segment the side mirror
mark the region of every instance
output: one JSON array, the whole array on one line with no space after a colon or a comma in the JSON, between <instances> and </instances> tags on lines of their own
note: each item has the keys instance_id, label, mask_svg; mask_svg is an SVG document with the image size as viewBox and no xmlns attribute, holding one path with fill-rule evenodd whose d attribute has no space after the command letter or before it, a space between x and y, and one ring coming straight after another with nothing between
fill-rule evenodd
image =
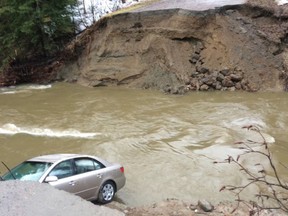
<instances>
[{"instance_id":1,"label":"side mirror","mask_svg":"<svg viewBox=\"0 0 288 216\"><path fill-rule=\"evenodd\" d=\"M56 176L47 176L45 179L46 184L47 183L51 182L55 182L58 181L58 177Z\"/></svg>"}]
</instances>

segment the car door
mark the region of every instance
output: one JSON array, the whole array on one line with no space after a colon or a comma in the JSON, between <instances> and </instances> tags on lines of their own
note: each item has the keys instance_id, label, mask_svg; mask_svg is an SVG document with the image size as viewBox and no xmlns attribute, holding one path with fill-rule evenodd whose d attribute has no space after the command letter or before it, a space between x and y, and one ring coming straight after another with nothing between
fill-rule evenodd
<instances>
[{"instance_id":1,"label":"car door","mask_svg":"<svg viewBox=\"0 0 288 216\"><path fill-rule=\"evenodd\" d=\"M79 190L77 194L78 195L85 199L89 200L96 199L98 194L99 193L97 193L103 181L105 174L104 169L105 171L105 166L96 160L95 160L91 158L76 158L78 159L74 159L76 170L76 174L75 176L77 180L77 182L79 186Z\"/></svg>"},{"instance_id":2,"label":"car door","mask_svg":"<svg viewBox=\"0 0 288 216\"><path fill-rule=\"evenodd\" d=\"M53 182L49 182L49 184L58 189L62 190L75 194L77 194L79 190L79 183L78 183L76 178L75 177L75 170L73 162L73 160L66 160L61 162L52 169L48 176L55 176L59 179L58 180Z\"/></svg>"}]
</instances>

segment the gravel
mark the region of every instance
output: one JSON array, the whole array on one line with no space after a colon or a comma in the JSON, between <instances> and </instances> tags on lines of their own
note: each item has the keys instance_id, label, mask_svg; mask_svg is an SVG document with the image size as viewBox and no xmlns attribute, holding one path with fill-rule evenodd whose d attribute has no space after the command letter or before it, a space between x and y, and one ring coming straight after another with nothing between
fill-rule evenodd
<instances>
[{"instance_id":1,"label":"gravel","mask_svg":"<svg viewBox=\"0 0 288 216\"><path fill-rule=\"evenodd\" d=\"M123 216L124 214L117 210L113 209L103 206L99 206L85 200L79 197L69 193L55 189L48 184L41 184L37 182L19 181L15 181L10 181L0 182L0 215L7 216L32 216L30 215L41 216L89 216L93 215L96 216L106 216L110 215L117 216Z\"/></svg>"}]
</instances>

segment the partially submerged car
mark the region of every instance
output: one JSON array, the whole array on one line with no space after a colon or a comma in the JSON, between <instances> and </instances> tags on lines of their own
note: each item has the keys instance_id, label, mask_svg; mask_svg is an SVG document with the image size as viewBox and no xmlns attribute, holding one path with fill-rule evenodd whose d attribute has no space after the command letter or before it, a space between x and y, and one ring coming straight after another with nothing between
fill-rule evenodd
<instances>
[{"instance_id":1,"label":"partially submerged car","mask_svg":"<svg viewBox=\"0 0 288 216\"><path fill-rule=\"evenodd\" d=\"M122 188L125 184L126 180L124 173L124 168L120 164L108 162L104 160L94 156L74 154L53 154L51 155L46 155L35 157L24 162L13 168L8 172L2 176L2 180L20 180L37 181L41 183L48 183L54 187L72 193L90 201L95 200L103 204L111 202L116 192Z\"/></svg>"}]
</instances>

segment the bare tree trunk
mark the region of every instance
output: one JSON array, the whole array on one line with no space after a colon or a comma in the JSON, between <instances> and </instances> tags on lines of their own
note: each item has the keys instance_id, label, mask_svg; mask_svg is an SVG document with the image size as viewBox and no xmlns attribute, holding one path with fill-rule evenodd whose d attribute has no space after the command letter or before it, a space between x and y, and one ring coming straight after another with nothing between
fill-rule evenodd
<instances>
[{"instance_id":1,"label":"bare tree trunk","mask_svg":"<svg viewBox=\"0 0 288 216\"><path fill-rule=\"evenodd\" d=\"M94 2L93 0L89 1L92 3L90 3L91 7L91 11L93 22L94 24L96 22L95 17L95 9L96 5L95 7Z\"/></svg>"},{"instance_id":2,"label":"bare tree trunk","mask_svg":"<svg viewBox=\"0 0 288 216\"><path fill-rule=\"evenodd\" d=\"M36 0L36 4L37 18L36 17L37 29L38 31L41 36L40 37L40 42L42 50L40 51L42 51L42 55L45 56L47 55L45 45L44 37L45 37L42 27L42 23L40 17L40 10L41 10L39 5L39 1L37 0Z\"/></svg>"},{"instance_id":3,"label":"bare tree trunk","mask_svg":"<svg viewBox=\"0 0 288 216\"><path fill-rule=\"evenodd\" d=\"M85 0L83 0L83 13L86 14L87 12L86 11Z\"/></svg>"}]
</instances>

